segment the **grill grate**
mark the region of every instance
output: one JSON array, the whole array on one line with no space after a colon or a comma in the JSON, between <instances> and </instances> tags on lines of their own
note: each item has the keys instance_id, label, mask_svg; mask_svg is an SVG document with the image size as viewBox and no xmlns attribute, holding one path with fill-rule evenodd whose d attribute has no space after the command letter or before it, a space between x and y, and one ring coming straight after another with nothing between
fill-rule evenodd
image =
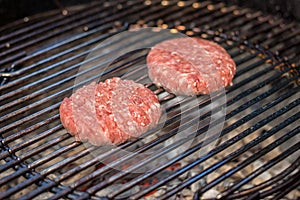
<instances>
[{"instance_id":1,"label":"grill grate","mask_svg":"<svg viewBox=\"0 0 300 200\"><path fill-rule=\"evenodd\" d=\"M80 199L100 199L105 189L119 185L107 194L107 198L124 198L128 189L132 194L131 199L143 198L154 192L164 191L157 199L166 199L179 195L186 188L200 184L196 190L194 199L198 199L207 191L223 184L236 174L240 173L252 163L259 159L267 161L259 167L248 172L243 179L239 179L226 186L217 197L221 199L241 198L246 196L252 199L273 196L279 199L299 186L299 125L299 76L299 58L300 27L294 22L288 23L279 18L235 6L227 6L222 3L213 3L208 1L197 3L190 1L182 2L168 1L110 1L87 5L61 13L51 12L42 20L34 19L16 28L0 29L6 35L0 38L1 47L0 96L1 105L0 128L1 139L0 200L8 197L27 199L38 198L57 199L61 198ZM123 155L114 149L93 157L90 152L98 152L99 148L84 145L75 141L63 128L59 120L58 108L62 99L71 94L73 89L98 79L100 75L92 76L76 85L74 83L78 68L83 64L90 61L83 60L94 45L133 26L157 26L212 40L222 45L230 54L238 65L234 85L227 90L226 120L218 145L207 154L199 156L199 148L216 140L218 133L213 134L204 141L201 137L209 128L211 120L213 125L221 124L220 120L213 120L210 97L198 96L199 104L180 113L179 106L189 104L192 98L185 98L176 103L174 96L149 84L148 87L155 91L169 114L164 129L164 134L154 130L147 133L146 137L122 144L121 148L128 149L132 148L133 154ZM157 154L142 158L138 157L139 153L148 152L173 138L177 131L181 118L199 108L204 111L201 117L190 118L183 126L185 128L200 120L200 127L195 133L200 139L189 148L159 165L152 171L142 174L134 174L130 173L161 159L160 156L168 154L174 149L179 149L187 142L193 139L194 135L175 142L159 150ZM116 61L103 77L126 74L128 78L137 79L142 82L147 78L143 73L146 69L137 67L144 63L146 52L140 51ZM285 165L287 160L292 160L291 164L286 165L283 172L275 174L273 178L247 188L243 187L261 174L279 165ZM113 165L118 166L128 165L125 171L112 170ZM181 166L172 172L165 170L181 161ZM224 169L220 176L208 179L213 174L220 169ZM195 167L202 167L198 173L187 176ZM102 166L98 160L110 161L110 166ZM220 111L224 105L217 105L213 110ZM134 38L133 43L146 40L141 38ZM211 97L216 99L223 98L218 93ZM183 176L188 177L179 182L175 180ZM274 154L280 145L282 152ZM135 160L139 159L139 163L129 163ZM152 177L159 179L151 182ZM135 190L135 186L139 186L139 190ZM91 72L100 66L95 66ZM141 183L148 183L147 187ZM153 136L160 133L159 137Z\"/></svg>"}]
</instances>

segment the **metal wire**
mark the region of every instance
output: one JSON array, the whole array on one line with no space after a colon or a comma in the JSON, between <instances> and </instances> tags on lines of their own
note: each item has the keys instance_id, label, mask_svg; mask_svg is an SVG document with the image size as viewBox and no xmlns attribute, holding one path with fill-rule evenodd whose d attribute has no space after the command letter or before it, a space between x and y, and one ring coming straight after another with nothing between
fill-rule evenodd
<instances>
[{"instance_id":1,"label":"metal wire","mask_svg":"<svg viewBox=\"0 0 300 200\"><path fill-rule=\"evenodd\" d=\"M276 89L281 88L282 86L280 86ZM114 164L112 164L110 166L114 166ZM105 170L103 167L101 170ZM265 83L262 84L261 85L265 85ZM283 83L284 86L286 83ZM82 184L83 182L78 185ZM255 91L254 89L252 91ZM119 163L116 163L116 165ZM164 139L161 140L163 141ZM55 197L56 198L59 196ZM260 100L261 98L259 98ZM232 101L233 103L234 101ZM84 182L86 182L86 180ZM258 86L261 87L261 86ZM259 84L260 85L260 84ZM273 91L274 92L274 91ZM99 174L98 174L99 175Z\"/></svg>"},{"instance_id":2,"label":"metal wire","mask_svg":"<svg viewBox=\"0 0 300 200\"><path fill-rule=\"evenodd\" d=\"M89 17L81 19L78 21L76 21L72 24L65 26L64 26L57 30L52 30L51 33L43 34L42 36L35 39L24 42L17 47L8 49L7 51L0 53L0 57L5 56L14 52L25 48L31 45L33 45L40 42L66 32L80 26L85 25L89 26L89 24L87 24L97 20L96 24L98 25L98 26L103 25L106 23L112 22L125 16L129 14L132 14L141 11L141 9L145 9L145 5L136 5L138 6L134 6L129 10L131 11L119 12L119 13L115 15L109 16L109 12L103 16L100 17L96 15L92 15ZM95 26L95 24L92 24L92 26ZM138 1L137 4L139 3ZM66 23L68 22L63 22Z\"/></svg>"},{"instance_id":3,"label":"metal wire","mask_svg":"<svg viewBox=\"0 0 300 200\"><path fill-rule=\"evenodd\" d=\"M243 162L239 164L234 168L226 172L226 173L209 183L199 191L199 193L203 193L214 186L221 182L223 180L227 178L243 168L259 158L260 157L266 154L270 151L277 147L284 142L298 134L300 131L300 127L297 127L297 128L293 130L289 133L283 136L269 145L264 148L256 154L248 158ZM245 178L249 181L252 179ZM300 115L296 116L299 117Z\"/></svg>"},{"instance_id":4,"label":"metal wire","mask_svg":"<svg viewBox=\"0 0 300 200\"><path fill-rule=\"evenodd\" d=\"M60 67L71 61L87 54L89 50L63 60L53 63L52 60L84 48L107 37L113 33L103 34L93 40L89 40L76 47L68 49L45 58L42 56L50 51L59 49L70 44L75 41L82 41L102 30L108 29L115 20L120 20L127 15L131 17L130 23L135 22L135 18L139 18L150 24L160 19L171 28L175 28L179 25L186 25L188 31L196 28L195 34L206 34L208 38L214 39L215 35L204 30L208 28L217 29L222 33L243 29L247 31L240 35L263 42L263 44L276 49L277 44L288 43L278 51L289 55L300 40L294 37L298 35L299 29L288 32L296 25L292 23L282 26L282 19L269 24L270 16L264 17L261 12L251 12L247 9L230 6L225 9L223 3L214 4L213 9L206 9L212 2L206 1L201 3L199 8L195 9L189 4L184 7L178 7L175 1L165 8L159 5L159 1L152 1L153 6L149 8L140 2L129 12L125 10L127 5L117 14L99 21L93 21L97 17L89 17L82 19L82 23L89 20L88 27L93 29L28 55L25 51L1 61L6 64L19 58L25 57L14 63L11 69L17 68L26 62L39 61L14 72L1 72L0 75L17 77L12 82L0 87L0 90L4 92L0 99L12 98L13 100L0 107L2 111L27 102L30 99L38 99L35 102L4 115L0 119L6 126L0 128L0 133L5 133L19 126L57 109L60 103L56 100L53 104L45 108L42 105L64 95L75 87L79 87L98 77L94 77L73 87L64 88L58 92L42 98L37 97L45 92L71 80L76 77L62 78L59 82L47 85L47 81L79 66L75 65L51 75L47 76L39 81L23 85L30 78L43 73L50 73L54 67ZM85 199L89 198L102 188L125 176L128 173L117 173L98 185L89 187L86 193L75 190L81 185L95 179L100 175L110 170L107 166L99 169L93 173L76 181L68 187L60 185L62 181L87 168L96 164L98 159L110 156L117 152L107 152L66 172L54 180L44 178L49 174L53 173L62 167L88 154L91 149L87 149L38 172L32 172L35 168L44 164L65 153L73 150L80 146L80 143L72 142L46 156L25 165L25 160L71 137L67 133L48 140L47 144L35 148L16 156L14 153L39 141L49 137L62 128L60 124L34 136L22 143L11 145L15 140L31 134L36 130L58 120L59 115L54 115L26 128L1 139L1 149L0 158L8 162L0 167L2 172L10 168L15 168L17 172L0 179L0 186L22 175L27 179L1 194L0 198L5 198L40 180L38 188L24 195L22 199L31 199L46 190L53 192L52 200L66 196L70 198L78 198L78 193L82 196L78 199ZM231 87L228 94L269 73L269 77L256 85L229 99L228 106L234 105L247 96L251 96L251 100L239 105L227 115L227 119L241 113L246 109L282 90L293 81L297 80L297 76L291 76L287 80L274 85L269 91L254 97L255 92L281 78L284 73L290 72L290 67L286 66L275 74L271 75L275 68L282 65L282 61L276 61L250 76L245 78ZM81 24L74 20L82 18L80 14L85 12L84 10L78 13L74 13L74 18L67 18L55 15L44 22L38 22L5 36L1 41L20 35L18 38L11 40L11 44L16 44L22 41L26 41L19 46L6 50L2 56L17 52L38 41L45 41L57 35L63 34ZM255 130L251 129L245 131L238 137L231 140L199 160L184 167L163 181L149 187L135 195L132 199L141 197L161 185L187 171L197 164L209 158ZM262 50L255 52L235 60L238 65L251 63L237 72L236 78L247 75L248 71L258 68L265 64L268 60L273 59L273 55ZM120 188L108 196L113 199L126 190L198 150L201 142L153 171L133 179ZM294 95L299 91L299 87L295 87L251 114L247 115L223 130L222 135L226 134L274 106ZM244 166L276 146L266 147L260 154L251 157L223 176L206 185L200 192L204 192L214 185L220 182ZM133 170L153 160L184 143L184 140L169 146L156 155L145 159L138 165L128 169ZM161 199L169 197L211 171L207 171L175 187L173 191L169 191L163 195ZM275 118L280 116L288 110L299 105L298 99L264 120L265 122L254 127L257 129ZM134 152L137 153L145 151L166 140L175 133L176 129L158 139L150 142ZM240 51L236 49L238 41L232 45L225 45L233 57L242 55L250 47L255 49L255 44L241 44L249 47ZM212 170L220 166L258 142L263 141L265 137L260 137L258 141L251 143L246 147L227 157L217 165L210 166ZM14 95L21 94L25 90L29 90L40 84L44 84L42 88L22 98L14 99ZM57 27L73 20L76 24L48 33L49 28ZM37 39L30 40L30 36L45 31L46 35ZM284 190L281 196L289 192L298 183L294 181L289 182L293 187L289 187ZM242 193L233 194L229 190L224 196L233 197L242 194L249 194L253 192L248 189L249 193ZM297 133L299 127L284 136L281 142ZM114 161L116 165L124 162L132 157L126 156ZM281 123L289 124L298 117L298 113ZM198 130L198 135L206 131L208 124L203 124L202 128ZM102 6L92 8L84 16L90 15ZM10 124L4 122L17 116L21 116L17 120ZM179 114L170 119L167 124L178 121ZM135 143L140 139L121 145L122 149ZM267 32L273 40L264 41L263 36ZM281 128L277 126L268 132L270 136ZM200 117L202 121L210 116L211 111ZM38 32L29 33L35 27L43 27ZM32 111L29 115L23 113L35 108L40 109L36 112ZM259 194L262 197L270 195L270 190ZM255 60L260 53L266 54L259 61ZM268 184L263 184L252 191L258 191ZM182 13L183 17L177 23L178 13ZM210 101L205 100L201 106L209 105ZM229 38L222 38L222 43L228 42ZM284 153L279 155L284 159L288 154ZM34 69L32 74L22 75ZM50 62L48 67L40 67ZM272 180L264 183L273 184ZM168 96L166 101L174 97ZM157 90L158 95L163 90ZM289 33L282 37L282 33ZM290 59L295 59L292 54ZM148 135L154 134L155 130ZM113 73L113 70L106 73ZM295 55L300 53L295 51ZM297 150L293 149L289 153ZM294 42L288 42L294 39Z\"/></svg>"},{"instance_id":5,"label":"metal wire","mask_svg":"<svg viewBox=\"0 0 300 200\"><path fill-rule=\"evenodd\" d=\"M300 99L299 101L293 103L270 116L267 117L255 126L250 128L228 141L221 145L217 147L213 150L203 157L196 160L196 161L181 169L167 178L149 187L137 194L131 197L132 199L136 199L150 192L156 188L162 185L183 173L214 155L214 154L223 150L231 145L236 142L240 141L244 137L248 135L261 127L270 121L291 109L298 105L300 103ZM221 166L231 160L236 156L250 148L257 143L262 141L263 138L267 138L267 133L264 137L259 140L252 143L248 143L246 148L245 147L239 151L234 152L223 160L196 176L192 179L188 181L181 184L180 187L178 186L162 196L161 198L163 199L171 196L182 189L203 177L217 168ZM231 128L236 126L233 124L228 128L223 130L221 135L228 133ZM254 112L244 118L251 118L255 115L259 113ZM240 121L244 123L244 119L240 119L236 124L240 124ZM265 107L259 111L262 112L267 107ZM271 131L269 134L269 136L273 134ZM294 118L291 120L295 120L298 118ZM283 123L281 123L286 125L286 121Z\"/></svg>"},{"instance_id":6,"label":"metal wire","mask_svg":"<svg viewBox=\"0 0 300 200\"><path fill-rule=\"evenodd\" d=\"M218 196L219 199L223 199L235 190L242 186L244 184L257 176L276 164L277 163L289 156L295 152L299 150L300 146L300 142L298 142L298 143L290 147L290 148L279 155L277 156L273 159L269 161L264 165L250 174L249 176L233 186L226 191L221 193L220 196ZM298 128L297 133L299 133L299 129Z\"/></svg>"}]
</instances>

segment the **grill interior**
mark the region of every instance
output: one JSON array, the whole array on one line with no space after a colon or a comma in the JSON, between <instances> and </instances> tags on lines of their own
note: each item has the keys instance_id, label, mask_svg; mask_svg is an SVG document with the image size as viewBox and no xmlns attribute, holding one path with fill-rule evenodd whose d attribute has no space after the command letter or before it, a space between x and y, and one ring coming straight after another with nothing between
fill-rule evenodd
<instances>
[{"instance_id":1,"label":"grill interior","mask_svg":"<svg viewBox=\"0 0 300 200\"><path fill-rule=\"evenodd\" d=\"M299 84L300 28L295 21L286 21L277 16L266 15L259 11L207 1L200 2L186 1L138 1L119 1L97 2L61 10L56 10L23 19L14 23L0 28L0 58L0 114L1 157L0 199L10 198L35 199L90 199L153 199L199 199L270 198L275 199L299 197L298 187L300 183L299 158L300 141L299 112ZM146 85L157 94L165 111L165 123L161 124L158 129L150 131L141 138L119 145L130 153L125 153L118 148L112 149L98 148L77 142L66 131L62 126L59 119L59 106L64 97L70 96L75 89L94 80L104 79L114 76L121 76L143 83L149 83L145 61L148 50L142 50L124 55L112 63L103 74L96 73L100 66L93 65L93 60L85 59L95 46L106 39L130 29L140 27L159 27L163 29L169 29L171 33L180 32L192 37L199 37L214 41L223 46L237 63L237 73L234 79L233 86L226 88L226 105L213 103L223 98L225 94L217 93L208 96L188 97L182 98L174 96L151 84ZM219 115L226 108L225 123L221 133L213 129L223 122ZM146 37L132 37L125 41L127 46L146 40ZM120 50L118 45L108 44L110 51L108 55ZM201 149L217 141L216 145L203 155ZM188 137L178 140L174 139L176 134L188 132ZM88 71L78 71L83 64L92 64ZM219 189L218 195L205 196L215 188ZM76 77L87 74L86 78L76 82ZM191 131L188 127L198 122L198 127ZM188 187L193 192L192 196L184 194ZM261 179L265 174L269 174L268 179ZM258 159L260 164L253 168Z\"/></svg>"}]
</instances>

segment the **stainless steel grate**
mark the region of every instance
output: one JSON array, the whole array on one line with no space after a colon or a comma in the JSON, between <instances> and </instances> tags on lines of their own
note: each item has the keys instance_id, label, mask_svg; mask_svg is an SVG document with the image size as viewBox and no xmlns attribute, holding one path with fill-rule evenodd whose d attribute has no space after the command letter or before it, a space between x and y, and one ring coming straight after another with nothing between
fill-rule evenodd
<instances>
[{"instance_id":1,"label":"stainless steel grate","mask_svg":"<svg viewBox=\"0 0 300 200\"><path fill-rule=\"evenodd\" d=\"M159 191L164 191L156 199L182 198L182 191L197 184L194 199L200 198L206 192L215 187L222 185L220 193L215 198L223 199L242 198L267 198L279 199L296 189L299 184L299 113L299 58L300 27L294 22L286 22L279 18L235 6L227 6L222 3L182 1L156 1L111 1L85 5L60 12L51 12L40 20L36 18L18 26L0 30L3 35L0 39L1 46L0 97L1 174L0 181L0 198L16 198L27 199L38 198L57 199L61 198L80 199L90 199L125 198L127 191L131 192L130 199L149 198ZM172 103L176 97L149 84L148 87L156 92L167 111L167 120L162 131L150 131L145 137L120 145L125 149L131 149L134 154L122 155L116 148L93 157L90 153L100 151L95 147L87 147L77 142L65 131L60 123L58 108L63 98L70 95L74 89L99 78L100 74L95 74L77 85L73 85L79 68L83 64L91 61L84 60L94 46L105 39L132 27L156 26L215 41L226 48L237 64L237 73L232 87L227 89L227 111L225 125L217 146L205 155L199 156L199 148L217 139L217 132L204 141L201 136L206 133L212 120L211 99L206 96L198 96L199 104L184 111L179 110L181 105L189 105L191 98L185 98L176 103ZM138 67L145 63L146 51L141 51L119 58L105 73L103 78L122 74L142 82L146 79L145 68ZM195 133L200 139L189 148L168 160L162 160L160 156L168 154L173 150L179 149L195 137L188 137L184 140L172 142L182 116L187 113L192 117L182 127L186 127L200 120L200 127ZM258 184L246 185L252 180L282 164L284 171L277 171L272 177ZM130 173L158 161L162 161L154 170L143 174ZM150 152L168 140L171 144L159 150L157 154L142 158L137 154ZM248 166L260 159L265 162L257 168L245 171ZM199 117L192 118L195 109L206 111ZM133 38L133 43L143 41L146 37ZM125 171L113 170L112 166L125 167ZM110 161L110 165L103 166L98 160ZM211 174L221 170L220 176L211 178ZM242 173L243 178L231 179L237 173ZM180 166L173 170L167 169L180 162ZM217 105L214 110L221 110L224 105ZM221 98L220 94L214 94L213 99ZM112 190L103 196L105 188ZM211 123L216 126L221 122L217 120ZM178 177L186 177L178 182ZM95 66L91 72L100 66ZM229 185L222 187L228 181Z\"/></svg>"}]
</instances>

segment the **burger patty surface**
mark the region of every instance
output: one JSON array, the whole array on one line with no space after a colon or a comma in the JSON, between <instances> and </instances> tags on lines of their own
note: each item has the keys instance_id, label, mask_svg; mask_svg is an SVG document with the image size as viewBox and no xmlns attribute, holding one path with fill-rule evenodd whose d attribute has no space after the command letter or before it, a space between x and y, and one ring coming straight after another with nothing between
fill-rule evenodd
<instances>
[{"instance_id":1,"label":"burger patty surface","mask_svg":"<svg viewBox=\"0 0 300 200\"><path fill-rule=\"evenodd\" d=\"M161 111L160 104L156 95L150 90L144 86L131 80L121 80L120 78L114 77L98 84L93 82L79 89L68 98L64 99L60 107L60 118L63 125L68 131L71 134L75 136L76 140L84 142L88 142L96 146L122 143L132 138L138 137L150 129L156 126L161 116Z\"/></svg>"},{"instance_id":2,"label":"burger patty surface","mask_svg":"<svg viewBox=\"0 0 300 200\"><path fill-rule=\"evenodd\" d=\"M190 95L209 94L231 84L236 71L236 66L233 60L223 47L211 41L198 38L177 38L175 39L166 40L152 47L147 57L147 61L149 77L157 86L162 87L171 93L178 95Z\"/></svg>"}]
</instances>

